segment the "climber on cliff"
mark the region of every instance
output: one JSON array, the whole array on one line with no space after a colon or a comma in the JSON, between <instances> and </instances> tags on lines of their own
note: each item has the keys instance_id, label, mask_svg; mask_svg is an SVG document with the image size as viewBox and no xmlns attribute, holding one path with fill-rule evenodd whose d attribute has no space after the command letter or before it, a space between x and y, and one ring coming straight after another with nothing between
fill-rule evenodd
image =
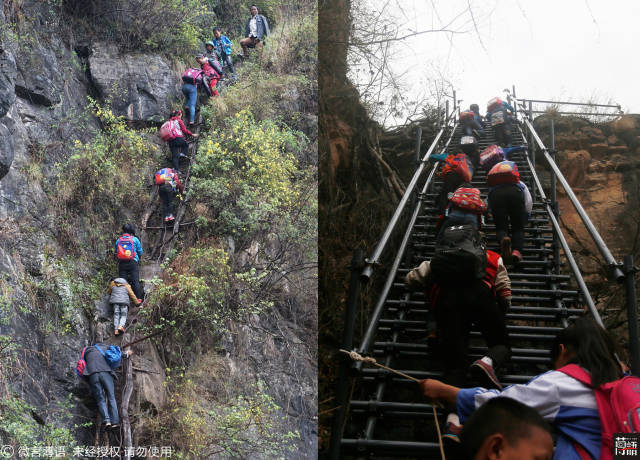
<instances>
[{"instance_id":1,"label":"climber on cliff","mask_svg":"<svg viewBox=\"0 0 640 460\"><path fill-rule=\"evenodd\" d=\"M266 19L263 15L258 14L258 9L256 5L252 5L250 8L251 18L248 19L245 26L245 38L239 41L243 51L243 57L248 58L249 56L249 48L256 48L261 54L266 36L270 34L268 23Z\"/></svg>"},{"instance_id":2,"label":"climber on cliff","mask_svg":"<svg viewBox=\"0 0 640 460\"><path fill-rule=\"evenodd\" d=\"M521 181L516 163L509 161L502 161L493 166L487 176L487 182L490 188L488 194L488 201L496 228L496 236L501 249L502 258L507 265L514 265L522 261L522 255L524 244L524 228L532 211L532 198L527 186Z\"/></svg>"},{"instance_id":3,"label":"climber on cliff","mask_svg":"<svg viewBox=\"0 0 640 460\"><path fill-rule=\"evenodd\" d=\"M164 222L167 223L173 222L175 218L173 214L173 199L176 192L183 193L183 186L180 182L178 173L174 170L170 168L163 168L155 173L155 184L159 185L159 195L163 203L163 208Z\"/></svg>"},{"instance_id":4,"label":"climber on cliff","mask_svg":"<svg viewBox=\"0 0 640 460\"><path fill-rule=\"evenodd\" d=\"M141 300L144 294L139 281L139 261L143 253L143 250L140 241L135 235L135 230L132 224L128 223L122 226L123 235L118 238L115 243L116 258L118 261L118 269L119 277L127 280L132 287L136 297Z\"/></svg>"},{"instance_id":5,"label":"climber on cliff","mask_svg":"<svg viewBox=\"0 0 640 460\"><path fill-rule=\"evenodd\" d=\"M511 305L511 284L507 271L499 254L486 249L481 234L471 225L457 225L448 227L437 237L434 256L406 274L405 283L408 289L425 292L429 302L429 312L435 315L440 353L444 367L444 381L451 385L464 386L467 382L465 376L468 369L475 380L491 388L502 389L495 372L507 361L510 355L509 339L506 327L505 316ZM468 366L468 337L472 323L478 328L487 344L488 350L485 355ZM455 405L445 408L449 411L448 424L455 415ZM455 438L455 433L446 432L445 436Z\"/></svg>"},{"instance_id":6,"label":"climber on cliff","mask_svg":"<svg viewBox=\"0 0 640 460\"><path fill-rule=\"evenodd\" d=\"M487 105L487 111L486 118L493 128L495 133L497 144L503 147L511 147L511 127L512 119L511 114L515 112L514 108L508 103L496 97L490 100Z\"/></svg>"},{"instance_id":7,"label":"climber on cliff","mask_svg":"<svg viewBox=\"0 0 640 460\"><path fill-rule=\"evenodd\" d=\"M214 48L220 62L223 66L226 65L232 73L232 80L235 81L236 79L235 71L232 59L232 43L226 35L223 35L219 27L213 28L214 37L213 41L209 42Z\"/></svg>"},{"instance_id":8,"label":"climber on cliff","mask_svg":"<svg viewBox=\"0 0 640 460\"><path fill-rule=\"evenodd\" d=\"M223 72L221 67L217 60L216 61L209 59L204 55L196 55L196 60L200 65L205 77L205 84L208 85L210 95L215 96L220 96L216 88L218 81L222 78Z\"/></svg>"},{"instance_id":9,"label":"climber on cliff","mask_svg":"<svg viewBox=\"0 0 640 460\"><path fill-rule=\"evenodd\" d=\"M470 183L475 169L470 157L463 153L453 154L448 154L444 153L430 155L429 161L442 161L443 165L438 175L444 180L436 200L436 207L439 213L443 213L448 204L449 194L452 193L465 183Z\"/></svg>"},{"instance_id":10,"label":"climber on cliff","mask_svg":"<svg viewBox=\"0 0 640 460\"><path fill-rule=\"evenodd\" d=\"M173 110L170 115L170 119L161 126L160 133L162 140L168 142L172 157L172 162L173 168L179 172L179 161L181 157L188 157L188 145L184 136L185 134L194 137L198 137L198 135L191 132L184 124L182 120L182 111L178 110Z\"/></svg>"},{"instance_id":11,"label":"climber on cliff","mask_svg":"<svg viewBox=\"0 0 640 460\"><path fill-rule=\"evenodd\" d=\"M482 137L484 134L482 121L478 114L473 110L474 106L478 108L477 104L472 104L469 111L461 112L460 117L460 122L462 129L463 134L466 136L473 136Z\"/></svg>"},{"instance_id":12,"label":"climber on cliff","mask_svg":"<svg viewBox=\"0 0 640 460\"><path fill-rule=\"evenodd\" d=\"M142 300L136 297L131 287L124 278L117 277L119 278L112 279L107 290L107 294L109 294L109 303L113 306L114 314L114 335L119 335L120 332L125 332L125 327L130 300L138 307L142 302Z\"/></svg>"},{"instance_id":13,"label":"climber on cliff","mask_svg":"<svg viewBox=\"0 0 640 460\"><path fill-rule=\"evenodd\" d=\"M198 88L204 88L208 95L211 96L211 91L205 79L205 75L203 69L190 68L185 71L182 77L183 84L182 91L185 97L185 103L184 108L189 114L189 126L194 124L197 99Z\"/></svg>"},{"instance_id":14,"label":"climber on cliff","mask_svg":"<svg viewBox=\"0 0 640 460\"><path fill-rule=\"evenodd\" d=\"M108 429L114 429L119 427L119 415L115 393L114 376L114 370L119 365L111 366L107 361L104 354L108 349L108 346L102 343L97 343L92 346L85 348L81 358L86 363L82 373L88 380L102 420L103 426ZM132 350L125 351L126 356L131 356Z\"/></svg>"}]
</instances>

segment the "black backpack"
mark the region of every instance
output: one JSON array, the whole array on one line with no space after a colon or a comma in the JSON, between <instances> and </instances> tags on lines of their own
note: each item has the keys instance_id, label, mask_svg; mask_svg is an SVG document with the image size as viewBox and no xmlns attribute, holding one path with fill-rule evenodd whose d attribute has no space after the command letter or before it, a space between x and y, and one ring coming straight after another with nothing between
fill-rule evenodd
<instances>
[{"instance_id":1,"label":"black backpack","mask_svg":"<svg viewBox=\"0 0 640 460\"><path fill-rule=\"evenodd\" d=\"M483 278L486 274L487 259L485 242L479 232L470 225L460 225L446 227L436 242L435 253L430 263L431 272L435 282L439 284L457 284Z\"/></svg>"}]
</instances>

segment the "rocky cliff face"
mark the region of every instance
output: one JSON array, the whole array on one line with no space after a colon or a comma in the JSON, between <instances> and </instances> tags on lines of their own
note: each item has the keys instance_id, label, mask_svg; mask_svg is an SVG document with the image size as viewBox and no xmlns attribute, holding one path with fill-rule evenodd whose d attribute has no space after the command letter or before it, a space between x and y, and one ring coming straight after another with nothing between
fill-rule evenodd
<instances>
[{"instance_id":1,"label":"rocky cliff face","mask_svg":"<svg viewBox=\"0 0 640 460\"><path fill-rule=\"evenodd\" d=\"M0 25L13 32L4 34L0 48L0 385L0 417L9 416L10 402L20 398L24 414L16 414L25 423L67 428L78 445L92 445L96 408L87 385L78 380L73 369L83 345L109 335L111 316L100 299L83 310L69 311L68 304L78 290L78 280L71 273L95 274L95 269L73 259L60 244L60 233L49 196L56 165L72 155L71 141L92 139L101 129L100 122L87 111L89 96L109 104L115 114L148 126L164 119L176 100L181 98L178 69L164 57L154 54L122 53L112 45L79 36L77 43L62 39L54 24L44 24L40 18L49 15L47 2L23 2L22 13L35 19L16 32L2 13ZM316 302L314 296L305 299L299 290L315 291L314 285L288 286L283 282L281 299L271 311L232 324L218 351L228 374L214 377L228 380L238 387L257 380L267 382L267 391L278 405L285 429L301 433L294 452L288 454L288 458L310 458L316 454L316 375L315 336L308 331L315 329L315 319L301 301ZM132 362L136 373L131 412L155 413L166 406L164 350L149 342L142 346ZM229 245L227 251L238 266L258 263L251 253ZM293 89L285 103L316 110L313 102L293 100L306 97ZM303 121L312 142L318 142L314 115L310 112ZM134 440L150 429L142 424L134 427ZM81 248L100 257L110 248ZM0 425L0 441L14 440L3 429ZM316 161L310 151L307 161ZM75 229L76 235L82 235L82 229Z\"/></svg>"},{"instance_id":2,"label":"rocky cliff face","mask_svg":"<svg viewBox=\"0 0 640 460\"><path fill-rule=\"evenodd\" d=\"M640 119L636 116L626 116L610 122L594 123L579 118L554 116L555 140L558 153L557 162L561 170L616 259L621 261L624 255L631 254L638 256L638 234L640 213L637 206L640 194ZM618 310L624 309L619 291L606 281L606 267L602 267L601 258L579 217L563 190L558 186L558 198L563 222L572 248L579 259L581 268L604 314L604 321L615 327L623 319ZM550 115L536 118L535 126L547 147L549 147ZM545 168L545 160L538 156L540 167Z\"/></svg>"}]
</instances>

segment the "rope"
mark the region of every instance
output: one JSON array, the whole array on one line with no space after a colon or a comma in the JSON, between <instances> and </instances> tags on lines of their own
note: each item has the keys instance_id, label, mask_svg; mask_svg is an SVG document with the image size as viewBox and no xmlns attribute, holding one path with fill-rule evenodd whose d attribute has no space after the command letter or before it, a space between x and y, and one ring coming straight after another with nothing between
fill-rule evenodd
<instances>
[{"instance_id":1,"label":"rope","mask_svg":"<svg viewBox=\"0 0 640 460\"><path fill-rule=\"evenodd\" d=\"M339 351L348 355L353 360L371 364L401 376L419 384L420 380L402 372L393 369L379 363L372 357L364 357L354 351L348 351L341 348ZM436 410L436 405L435 402L432 406L432 410L437 432L441 456L442 460L446 460L443 444L441 432Z\"/></svg>"}]
</instances>

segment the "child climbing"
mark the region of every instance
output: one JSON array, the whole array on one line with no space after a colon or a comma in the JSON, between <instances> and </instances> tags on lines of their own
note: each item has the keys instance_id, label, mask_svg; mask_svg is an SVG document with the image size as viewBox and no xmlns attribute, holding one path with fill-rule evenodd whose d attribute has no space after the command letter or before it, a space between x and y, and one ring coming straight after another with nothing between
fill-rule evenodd
<instances>
[{"instance_id":1,"label":"child climbing","mask_svg":"<svg viewBox=\"0 0 640 460\"><path fill-rule=\"evenodd\" d=\"M448 203L449 193L453 192L465 183L470 183L475 169L471 160L465 153L452 154L441 153L429 156L429 161L445 161L438 175L443 179L442 187L436 200L436 207L439 213L443 213Z\"/></svg>"},{"instance_id":2,"label":"child climbing","mask_svg":"<svg viewBox=\"0 0 640 460\"><path fill-rule=\"evenodd\" d=\"M217 61L212 60L207 58L203 55L197 55L196 60L200 65L203 72L206 80L205 84L208 84L209 91L212 96L220 96L216 88L218 82L222 77L222 69Z\"/></svg>"},{"instance_id":3,"label":"child climbing","mask_svg":"<svg viewBox=\"0 0 640 460\"><path fill-rule=\"evenodd\" d=\"M113 307L114 313L114 334L118 336L120 332L125 332L125 326L127 318L128 309L131 301L138 307L142 302L142 299L137 298L132 289L125 279L121 278L115 278L110 283L107 292L110 296L109 301Z\"/></svg>"},{"instance_id":4,"label":"child climbing","mask_svg":"<svg viewBox=\"0 0 640 460\"><path fill-rule=\"evenodd\" d=\"M180 158L188 156L188 145L184 136L185 134L194 137L198 137L198 135L191 132L184 124L182 120L182 111L178 110L171 111L170 119L161 126L160 133L162 140L168 142L172 155L172 161L173 169L180 172L179 165Z\"/></svg>"},{"instance_id":5,"label":"child climbing","mask_svg":"<svg viewBox=\"0 0 640 460\"><path fill-rule=\"evenodd\" d=\"M430 311L435 315L440 354L444 369L444 380L452 385L463 386L467 381L465 376L468 369L475 379L493 388L502 388L495 371L505 363L511 354L505 320L506 311L511 307L511 284L507 271L498 254L485 248L481 235L470 225L446 227L436 242L435 254L432 259L423 262L407 274L405 282L408 289L425 291L429 300ZM468 367L468 337L472 324L476 324L487 344L488 351L482 358L475 361ZM452 404L448 409L451 419L454 415L455 409ZM455 437L455 433L447 431L446 436Z\"/></svg>"},{"instance_id":6,"label":"child climbing","mask_svg":"<svg viewBox=\"0 0 640 460\"><path fill-rule=\"evenodd\" d=\"M159 185L159 195L163 203L163 209L164 221L166 224L175 220L173 213L173 198L178 190L181 195L183 192L183 187L180 182L178 172L170 168L163 168L155 173L155 184Z\"/></svg>"},{"instance_id":7,"label":"child climbing","mask_svg":"<svg viewBox=\"0 0 640 460\"><path fill-rule=\"evenodd\" d=\"M213 28L214 37L213 41L209 42L215 50L221 64L228 67L232 74L232 79L235 81L237 79L232 59L232 43L228 37L224 35L219 27Z\"/></svg>"},{"instance_id":8,"label":"child climbing","mask_svg":"<svg viewBox=\"0 0 640 460\"><path fill-rule=\"evenodd\" d=\"M479 387L462 389L433 379L423 380L419 386L426 397L456 405L460 422L465 423L472 413L493 398L502 396L515 399L535 409L549 422L553 425L558 436L553 459L611 459L613 448L613 432L608 433L614 408L607 406L600 392L605 387L626 382L630 384L627 395L628 400L620 399L621 404L617 409L626 409L625 404L629 403L629 414L615 414L614 422L628 420L627 430L637 431L637 411L630 408L638 405L638 393L633 391L635 377L629 377L621 380L623 370L615 357L615 346L608 333L591 318L581 317L567 328L559 332L551 349L551 357L554 370L538 375L525 384L514 384L501 391ZM582 374L588 378L588 384L583 383L582 377L576 378L575 374Z\"/></svg>"},{"instance_id":9,"label":"child climbing","mask_svg":"<svg viewBox=\"0 0 640 460\"><path fill-rule=\"evenodd\" d=\"M189 117L189 126L194 124L198 90L198 88L204 88L208 95L211 96L211 91L208 85L204 81L205 76L202 69L189 68L185 72L182 77L183 84L182 91L185 97L185 104L184 108L188 111Z\"/></svg>"},{"instance_id":10,"label":"child climbing","mask_svg":"<svg viewBox=\"0 0 640 460\"><path fill-rule=\"evenodd\" d=\"M142 299L143 293L139 280L139 261L143 253L142 246L139 239L135 235L135 230L132 224L128 223L122 226L123 235L116 240L115 245L116 258L118 261L118 276L127 280L132 287L136 297Z\"/></svg>"},{"instance_id":11,"label":"child climbing","mask_svg":"<svg viewBox=\"0 0 640 460\"><path fill-rule=\"evenodd\" d=\"M511 114L515 112L514 108L508 103L496 97L490 100L487 105L487 111L486 118L490 123L492 125L495 132L497 143L503 147L511 147L511 129L512 119Z\"/></svg>"},{"instance_id":12,"label":"child climbing","mask_svg":"<svg viewBox=\"0 0 640 460\"><path fill-rule=\"evenodd\" d=\"M524 229L532 210L532 198L526 185L521 181L516 163L509 161L502 161L493 166L486 177L489 186L488 201L494 220L496 228L496 236L501 248L501 254L506 264L512 265L522 261L522 255L524 244Z\"/></svg>"}]
</instances>

